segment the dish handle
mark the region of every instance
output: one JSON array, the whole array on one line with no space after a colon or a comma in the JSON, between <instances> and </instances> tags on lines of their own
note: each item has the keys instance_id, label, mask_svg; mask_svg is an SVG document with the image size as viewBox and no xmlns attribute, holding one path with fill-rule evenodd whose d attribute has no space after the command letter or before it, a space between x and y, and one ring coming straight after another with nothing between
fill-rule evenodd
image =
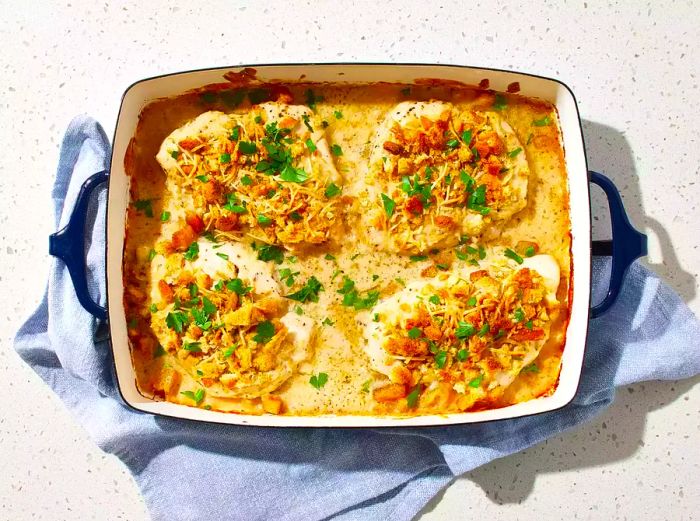
<instances>
[{"instance_id":1,"label":"dish handle","mask_svg":"<svg viewBox=\"0 0 700 521\"><path fill-rule=\"evenodd\" d=\"M612 257L612 266L609 286L605 297L602 302L591 308L590 313L591 318L595 318L605 313L616 302L626 273L631 264L638 258L647 255L647 237L632 226L625 211L619 191L613 182L598 172L589 171L589 181L598 186L604 191L608 202L612 232L612 240L606 240L592 241L591 256L607 256Z\"/></svg>"},{"instance_id":2,"label":"dish handle","mask_svg":"<svg viewBox=\"0 0 700 521\"><path fill-rule=\"evenodd\" d=\"M49 254L63 260L68 270L80 304L89 312L96 317L103 320L107 319L107 309L94 301L90 295L86 276L85 231L89 203L92 195L96 188L108 180L108 171L101 171L88 178L83 184L78 194L73 211L66 226L57 232L49 236Z\"/></svg>"}]
</instances>

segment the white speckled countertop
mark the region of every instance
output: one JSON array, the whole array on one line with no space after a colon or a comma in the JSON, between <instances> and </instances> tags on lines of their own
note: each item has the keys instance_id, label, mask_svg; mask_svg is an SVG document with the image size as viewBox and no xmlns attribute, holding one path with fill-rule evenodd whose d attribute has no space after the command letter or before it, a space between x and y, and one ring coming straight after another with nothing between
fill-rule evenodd
<instances>
[{"instance_id":1,"label":"white speckled countertop","mask_svg":"<svg viewBox=\"0 0 700 521\"><path fill-rule=\"evenodd\" d=\"M50 191L62 134L71 117L79 111L94 115L111 135L123 89L137 78L179 70L242 63L328 61L438 62L507 68L558 77L571 86L579 101L591 167L611 175L622 192L633 222L650 235L650 263L699 314L698 279L700 269L699 198L700 194L699 79L700 6L691 2L582 2L531 1L507 7L477 7L479 1L438 6L435 2L360 1L340 8L337 2L211 2L204 3L165 1L104 3L78 0L51 2L1 1L0 34L0 142L5 143L5 160L0 163L0 303L0 381L5 382L0 408L0 519L114 519L147 520L148 514L130 475L116 458L103 454L74 422L59 400L14 353L10 338L41 297L47 273L47 237L51 230ZM619 389L614 405L596 421L519 454L495 462L463 476L427 507L422 520L470 518L503 519L691 519L700 516L700 386L696 380L639 384Z\"/></svg>"}]
</instances>

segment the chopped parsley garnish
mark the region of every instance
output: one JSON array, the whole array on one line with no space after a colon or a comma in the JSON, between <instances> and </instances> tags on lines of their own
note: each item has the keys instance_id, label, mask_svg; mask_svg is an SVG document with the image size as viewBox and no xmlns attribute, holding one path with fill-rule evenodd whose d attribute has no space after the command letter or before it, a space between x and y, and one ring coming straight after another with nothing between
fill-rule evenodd
<instances>
[{"instance_id":1,"label":"chopped parsley garnish","mask_svg":"<svg viewBox=\"0 0 700 521\"><path fill-rule=\"evenodd\" d=\"M217 243L217 239L216 238L213 234L212 232L207 232L201 235L208 240L213 243Z\"/></svg>"},{"instance_id":2,"label":"chopped parsley garnish","mask_svg":"<svg viewBox=\"0 0 700 521\"><path fill-rule=\"evenodd\" d=\"M289 268L284 268L279 271L280 278L285 281L285 284L289 287L293 286L296 276L299 275L299 272L294 272Z\"/></svg>"},{"instance_id":3,"label":"chopped parsley garnish","mask_svg":"<svg viewBox=\"0 0 700 521\"><path fill-rule=\"evenodd\" d=\"M334 117L337 119L342 119L343 117L343 113L341 111L337 110L335 111L334 112Z\"/></svg>"},{"instance_id":4,"label":"chopped parsley garnish","mask_svg":"<svg viewBox=\"0 0 700 521\"><path fill-rule=\"evenodd\" d=\"M337 293L344 294L346 294L353 290L355 286L355 282L351 279L344 275L343 279L343 283L341 289L338 290Z\"/></svg>"},{"instance_id":5,"label":"chopped parsley garnish","mask_svg":"<svg viewBox=\"0 0 700 521\"><path fill-rule=\"evenodd\" d=\"M152 313L156 313L158 310L157 305L154 303L152 303L149 307L149 311Z\"/></svg>"},{"instance_id":6,"label":"chopped parsley garnish","mask_svg":"<svg viewBox=\"0 0 700 521\"><path fill-rule=\"evenodd\" d=\"M254 341L260 344L265 344L269 342L275 334L275 328L271 321L265 320L267 321L260 322L256 327L256 333L253 337Z\"/></svg>"},{"instance_id":7,"label":"chopped parsley garnish","mask_svg":"<svg viewBox=\"0 0 700 521\"><path fill-rule=\"evenodd\" d=\"M400 277L395 277L395 279L394 280L400 284L405 287L406 285L406 283L404 279Z\"/></svg>"},{"instance_id":8,"label":"chopped parsley garnish","mask_svg":"<svg viewBox=\"0 0 700 521\"><path fill-rule=\"evenodd\" d=\"M443 350L439 351L435 354L435 361L438 368L440 369L444 368L445 365L447 360L447 352Z\"/></svg>"},{"instance_id":9,"label":"chopped parsley garnish","mask_svg":"<svg viewBox=\"0 0 700 521\"><path fill-rule=\"evenodd\" d=\"M459 321L457 329L455 331L455 336L460 339L464 339L468 338L472 336L476 333L476 328L472 324L467 322Z\"/></svg>"},{"instance_id":10,"label":"chopped parsley garnish","mask_svg":"<svg viewBox=\"0 0 700 521\"><path fill-rule=\"evenodd\" d=\"M361 297L358 291L355 287L355 282L350 279L345 275L343 278L343 285L337 292L343 295L343 299L342 304L347 307L352 307L356 310L370 309L375 306L379 298L379 291L368 291L365 297Z\"/></svg>"},{"instance_id":11,"label":"chopped parsley garnish","mask_svg":"<svg viewBox=\"0 0 700 521\"><path fill-rule=\"evenodd\" d=\"M195 283L191 283L188 288L189 293L191 298L195 298L198 294L199 290L198 285Z\"/></svg>"},{"instance_id":12,"label":"chopped parsley garnish","mask_svg":"<svg viewBox=\"0 0 700 521\"><path fill-rule=\"evenodd\" d=\"M524 252L526 257L531 257L535 255L535 248L532 246L528 246L525 250Z\"/></svg>"},{"instance_id":13,"label":"chopped parsley garnish","mask_svg":"<svg viewBox=\"0 0 700 521\"><path fill-rule=\"evenodd\" d=\"M303 315L304 313L303 308L300 307L302 306L296 305L294 309L294 312L298 315Z\"/></svg>"},{"instance_id":14,"label":"chopped parsley garnish","mask_svg":"<svg viewBox=\"0 0 700 521\"><path fill-rule=\"evenodd\" d=\"M537 120L533 120L532 125L540 127L549 125L551 122L551 118L548 116L546 116L542 118Z\"/></svg>"},{"instance_id":15,"label":"chopped parsley garnish","mask_svg":"<svg viewBox=\"0 0 700 521\"><path fill-rule=\"evenodd\" d=\"M484 323L477 333L477 336L482 337L486 335L490 331L490 327L488 323Z\"/></svg>"},{"instance_id":16,"label":"chopped parsley garnish","mask_svg":"<svg viewBox=\"0 0 700 521\"><path fill-rule=\"evenodd\" d=\"M313 132L314 131L311 125L310 124L310 117L308 114L304 114L303 116L302 114L302 119L309 132Z\"/></svg>"},{"instance_id":17,"label":"chopped parsley garnish","mask_svg":"<svg viewBox=\"0 0 700 521\"><path fill-rule=\"evenodd\" d=\"M190 311L194 320L196 325L203 330L207 330L211 328L212 324L210 317L217 312L216 306L206 297L202 297L202 308L193 307Z\"/></svg>"},{"instance_id":18,"label":"chopped parsley garnish","mask_svg":"<svg viewBox=\"0 0 700 521\"><path fill-rule=\"evenodd\" d=\"M260 124L262 123L262 117L260 115L256 115L254 119L255 123Z\"/></svg>"},{"instance_id":19,"label":"chopped parsley garnish","mask_svg":"<svg viewBox=\"0 0 700 521\"><path fill-rule=\"evenodd\" d=\"M494 337L494 340L500 339L506 335L506 331L503 329L499 329L497 333Z\"/></svg>"},{"instance_id":20,"label":"chopped parsley garnish","mask_svg":"<svg viewBox=\"0 0 700 521\"><path fill-rule=\"evenodd\" d=\"M227 201L223 206L223 208L234 213L241 214L246 212L245 202L242 203L238 197L235 193L230 193L226 195Z\"/></svg>"},{"instance_id":21,"label":"chopped parsley garnish","mask_svg":"<svg viewBox=\"0 0 700 521\"><path fill-rule=\"evenodd\" d=\"M468 385L473 388L479 388L483 379L483 374L480 374L479 376L471 380L468 384Z\"/></svg>"},{"instance_id":22,"label":"chopped parsley garnish","mask_svg":"<svg viewBox=\"0 0 700 521\"><path fill-rule=\"evenodd\" d=\"M468 208L472 210L477 211L483 215L490 213L490 208L485 206L486 200L486 192L487 188L486 185L480 185L469 195L467 203Z\"/></svg>"},{"instance_id":23,"label":"chopped parsley garnish","mask_svg":"<svg viewBox=\"0 0 700 521\"><path fill-rule=\"evenodd\" d=\"M462 362L468 359L469 355L469 353L467 349L460 349L457 353L457 359Z\"/></svg>"},{"instance_id":24,"label":"chopped parsley garnish","mask_svg":"<svg viewBox=\"0 0 700 521\"><path fill-rule=\"evenodd\" d=\"M467 302L467 305L471 307L472 307L476 306L477 302L477 301L476 297L472 296Z\"/></svg>"},{"instance_id":25,"label":"chopped parsley garnish","mask_svg":"<svg viewBox=\"0 0 700 521\"><path fill-rule=\"evenodd\" d=\"M448 140L445 144L448 149L452 150L456 149L459 145L460 143L458 139L452 139Z\"/></svg>"},{"instance_id":26,"label":"chopped parsley garnish","mask_svg":"<svg viewBox=\"0 0 700 521\"><path fill-rule=\"evenodd\" d=\"M315 95L312 89L307 89L305 92L306 103L315 113L316 109L316 103L324 101L324 97Z\"/></svg>"},{"instance_id":27,"label":"chopped parsley garnish","mask_svg":"<svg viewBox=\"0 0 700 521\"><path fill-rule=\"evenodd\" d=\"M309 179L309 175L302 169L293 167L291 164L286 164L280 173L280 180L288 182L303 183Z\"/></svg>"},{"instance_id":28,"label":"chopped parsley garnish","mask_svg":"<svg viewBox=\"0 0 700 521\"><path fill-rule=\"evenodd\" d=\"M336 257L329 253L326 253L324 257L325 260L334 261L336 260Z\"/></svg>"},{"instance_id":29,"label":"chopped parsley garnish","mask_svg":"<svg viewBox=\"0 0 700 521\"><path fill-rule=\"evenodd\" d=\"M532 320L530 320L525 323L525 327L529 330L532 330L533 328L533 324Z\"/></svg>"},{"instance_id":30,"label":"chopped parsley garnish","mask_svg":"<svg viewBox=\"0 0 700 521\"><path fill-rule=\"evenodd\" d=\"M385 213L389 218L393 215L396 204L393 200L384 194L382 192L381 196Z\"/></svg>"},{"instance_id":31,"label":"chopped parsley garnish","mask_svg":"<svg viewBox=\"0 0 700 521\"><path fill-rule=\"evenodd\" d=\"M221 291L222 290L224 286L224 282L222 280L218 280L213 286L214 290L219 291Z\"/></svg>"},{"instance_id":32,"label":"chopped parsley garnish","mask_svg":"<svg viewBox=\"0 0 700 521\"><path fill-rule=\"evenodd\" d=\"M256 153L257 153L257 146L255 143L251 142L242 141L240 142L239 143L239 150L242 154L247 155L252 155Z\"/></svg>"},{"instance_id":33,"label":"chopped parsley garnish","mask_svg":"<svg viewBox=\"0 0 700 521\"><path fill-rule=\"evenodd\" d=\"M424 207L430 206L430 201L432 197L431 190L431 183L421 183L417 173L412 180L407 176L403 176L400 186L403 191L410 197L417 196Z\"/></svg>"},{"instance_id":34,"label":"chopped parsley garnish","mask_svg":"<svg viewBox=\"0 0 700 521\"><path fill-rule=\"evenodd\" d=\"M258 246L257 251L257 259L267 262L272 261L277 264L281 264L284 260L284 255L283 251L280 247L272 245L264 245Z\"/></svg>"},{"instance_id":35,"label":"chopped parsley garnish","mask_svg":"<svg viewBox=\"0 0 700 521\"><path fill-rule=\"evenodd\" d=\"M437 295L435 294L429 297L429 302L435 305L439 305L441 302L440 297Z\"/></svg>"},{"instance_id":36,"label":"chopped parsley garnish","mask_svg":"<svg viewBox=\"0 0 700 521\"><path fill-rule=\"evenodd\" d=\"M503 110L507 105L507 101L504 95L499 93L498 92L495 96L493 104L492 103L492 108L498 111Z\"/></svg>"},{"instance_id":37,"label":"chopped parsley garnish","mask_svg":"<svg viewBox=\"0 0 700 521\"><path fill-rule=\"evenodd\" d=\"M539 368L534 362L526 366L521 369L521 373L539 373Z\"/></svg>"},{"instance_id":38,"label":"chopped parsley garnish","mask_svg":"<svg viewBox=\"0 0 700 521\"><path fill-rule=\"evenodd\" d=\"M327 198L331 198L341 193L341 189L336 185L334 183L330 183L327 187L325 191L325 195Z\"/></svg>"},{"instance_id":39,"label":"chopped parsley garnish","mask_svg":"<svg viewBox=\"0 0 700 521\"><path fill-rule=\"evenodd\" d=\"M529 133L526 143L526 145L530 145L534 136L533 133Z\"/></svg>"},{"instance_id":40,"label":"chopped parsley garnish","mask_svg":"<svg viewBox=\"0 0 700 521\"><path fill-rule=\"evenodd\" d=\"M228 290L235 293L240 296L248 294L252 290L252 286L246 286L240 278L236 278L227 281L225 285Z\"/></svg>"},{"instance_id":41,"label":"chopped parsley garnish","mask_svg":"<svg viewBox=\"0 0 700 521\"><path fill-rule=\"evenodd\" d=\"M226 358L232 356L234 352L238 347L238 344L233 344L235 345L230 346L224 351L223 356Z\"/></svg>"},{"instance_id":42,"label":"chopped parsley garnish","mask_svg":"<svg viewBox=\"0 0 700 521\"><path fill-rule=\"evenodd\" d=\"M153 353L153 359L157 358L166 354L166 351L160 343L158 343Z\"/></svg>"},{"instance_id":43,"label":"chopped parsley garnish","mask_svg":"<svg viewBox=\"0 0 700 521\"><path fill-rule=\"evenodd\" d=\"M202 387L195 392L189 391L183 391L179 393L193 400L198 406L203 400L205 395L205 391Z\"/></svg>"},{"instance_id":44,"label":"chopped parsley garnish","mask_svg":"<svg viewBox=\"0 0 700 521\"><path fill-rule=\"evenodd\" d=\"M240 134L240 128L237 126L232 129L232 132L229 138L230 140L235 142L239 140Z\"/></svg>"},{"instance_id":45,"label":"chopped parsley garnish","mask_svg":"<svg viewBox=\"0 0 700 521\"><path fill-rule=\"evenodd\" d=\"M250 176L246 174L241 179L241 184L245 186L249 186L252 185L253 181L251 177L250 179Z\"/></svg>"},{"instance_id":46,"label":"chopped parsley garnish","mask_svg":"<svg viewBox=\"0 0 700 521\"><path fill-rule=\"evenodd\" d=\"M148 257L148 261L151 262L155 257L157 253L154 248L149 251Z\"/></svg>"},{"instance_id":47,"label":"chopped parsley garnish","mask_svg":"<svg viewBox=\"0 0 700 521\"><path fill-rule=\"evenodd\" d=\"M202 351L200 342L192 342L190 343L184 343L183 345L183 349L187 351L197 353L201 353Z\"/></svg>"},{"instance_id":48,"label":"chopped parsley garnish","mask_svg":"<svg viewBox=\"0 0 700 521\"><path fill-rule=\"evenodd\" d=\"M177 150L174 150L170 152L171 157L177 160L181 154L181 152Z\"/></svg>"},{"instance_id":49,"label":"chopped parsley garnish","mask_svg":"<svg viewBox=\"0 0 700 521\"><path fill-rule=\"evenodd\" d=\"M513 260L519 264L523 264L523 258L519 255L513 250L509 248L507 248L504 252L504 256L505 256L510 259Z\"/></svg>"},{"instance_id":50,"label":"chopped parsley garnish","mask_svg":"<svg viewBox=\"0 0 700 521\"><path fill-rule=\"evenodd\" d=\"M514 311L513 318L515 322L519 323L523 321L525 317L525 314L522 308L519 308Z\"/></svg>"},{"instance_id":51,"label":"chopped parsley garnish","mask_svg":"<svg viewBox=\"0 0 700 521\"><path fill-rule=\"evenodd\" d=\"M335 156L342 156L343 154L343 152L341 146L337 144L333 144L331 147L331 153Z\"/></svg>"},{"instance_id":52,"label":"chopped parsley garnish","mask_svg":"<svg viewBox=\"0 0 700 521\"><path fill-rule=\"evenodd\" d=\"M203 183L207 183L209 179L208 176L204 175L199 175L195 177L201 182Z\"/></svg>"},{"instance_id":53,"label":"chopped parsley garnish","mask_svg":"<svg viewBox=\"0 0 700 521\"><path fill-rule=\"evenodd\" d=\"M309 152L313 154L317 149L317 147L311 138L308 138L305 143L309 151Z\"/></svg>"},{"instance_id":54,"label":"chopped parsley garnish","mask_svg":"<svg viewBox=\"0 0 700 521\"><path fill-rule=\"evenodd\" d=\"M260 213L257 217L257 222L262 226L267 226L273 222L273 219L270 218Z\"/></svg>"},{"instance_id":55,"label":"chopped parsley garnish","mask_svg":"<svg viewBox=\"0 0 700 521\"><path fill-rule=\"evenodd\" d=\"M361 256L361 253L357 253L353 255L350 258L351 262L352 261L356 259L360 256Z\"/></svg>"},{"instance_id":56,"label":"chopped parsley garnish","mask_svg":"<svg viewBox=\"0 0 700 521\"><path fill-rule=\"evenodd\" d=\"M411 391L406 398L407 402L407 406L410 408L414 408L417 406L419 398L422 388L422 384L418 383Z\"/></svg>"},{"instance_id":57,"label":"chopped parsley garnish","mask_svg":"<svg viewBox=\"0 0 700 521\"><path fill-rule=\"evenodd\" d=\"M509 152L508 155L510 158L514 158L516 157L522 152L522 148L520 147L517 148Z\"/></svg>"},{"instance_id":58,"label":"chopped parsley garnish","mask_svg":"<svg viewBox=\"0 0 700 521\"><path fill-rule=\"evenodd\" d=\"M219 252L217 252L216 255L221 258L225 260L228 260L229 258L230 257L226 254Z\"/></svg>"},{"instance_id":59,"label":"chopped parsley garnish","mask_svg":"<svg viewBox=\"0 0 700 521\"><path fill-rule=\"evenodd\" d=\"M421 329L417 327L414 327L409 330L408 331L408 337L412 339L417 339L421 337L423 333Z\"/></svg>"},{"instance_id":60,"label":"chopped parsley garnish","mask_svg":"<svg viewBox=\"0 0 700 521\"><path fill-rule=\"evenodd\" d=\"M363 383L361 387L361 392L365 393L369 393L370 389L370 386L372 382L372 379L369 379L364 382Z\"/></svg>"},{"instance_id":61,"label":"chopped parsley garnish","mask_svg":"<svg viewBox=\"0 0 700 521\"><path fill-rule=\"evenodd\" d=\"M418 262L427 260L429 258L425 255L411 255L408 259L412 262Z\"/></svg>"},{"instance_id":62,"label":"chopped parsley garnish","mask_svg":"<svg viewBox=\"0 0 700 521\"><path fill-rule=\"evenodd\" d=\"M373 318L373 322L379 322L379 320L380 318L378 313L374 313Z\"/></svg>"},{"instance_id":63,"label":"chopped parsley garnish","mask_svg":"<svg viewBox=\"0 0 700 521\"><path fill-rule=\"evenodd\" d=\"M185 251L184 256L185 259L191 261L197 258L197 257L199 253L199 247L197 242L196 241L192 243L191 243L187 250Z\"/></svg>"},{"instance_id":64,"label":"chopped parsley garnish","mask_svg":"<svg viewBox=\"0 0 700 521\"><path fill-rule=\"evenodd\" d=\"M143 212L148 218L153 218L152 199L144 199L142 200L136 200L132 203L136 209Z\"/></svg>"},{"instance_id":65,"label":"chopped parsley garnish","mask_svg":"<svg viewBox=\"0 0 700 521\"><path fill-rule=\"evenodd\" d=\"M309 380L309 382L312 386L318 390L326 384L328 380L328 376L325 372L320 372L316 375L312 375Z\"/></svg>"},{"instance_id":66,"label":"chopped parsley garnish","mask_svg":"<svg viewBox=\"0 0 700 521\"><path fill-rule=\"evenodd\" d=\"M296 211L294 211L290 213L290 217L293 221L297 222L303 219L303 217Z\"/></svg>"},{"instance_id":67,"label":"chopped parsley garnish","mask_svg":"<svg viewBox=\"0 0 700 521\"><path fill-rule=\"evenodd\" d=\"M219 161L221 164L225 164L230 163L231 159L231 157L229 153L224 153L219 156Z\"/></svg>"},{"instance_id":68,"label":"chopped parsley garnish","mask_svg":"<svg viewBox=\"0 0 700 521\"><path fill-rule=\"evenodd\" d=\"M328 317L327 317L322 321L322 325L334 326L332 325L334 325L334 321L333 321Z\"/></svg>"},{"instance_id":69,"label":"chopped parsley garnish","mask_svg":"<svg viewBox=\"0 0 700 521\"><path fill-rule=\"evenodd\" d=\"M307 302L318 302L319 296L319 292L324 290L322 285L315 276L311 276L303 287L297 292L287 295L286 298L304 303Z\"/></svg>"},{"instance_id":70,"label":"chopped parsley garnish","mask_svg":"<svg viewBox=\"0 0 700 521\"><path fill-rule=\"evenodd\" d=\"M461 137L464 143L468 146L470 145L472 137L472 131L470 130L464 130Z\"/></svg>"}]
</instances>

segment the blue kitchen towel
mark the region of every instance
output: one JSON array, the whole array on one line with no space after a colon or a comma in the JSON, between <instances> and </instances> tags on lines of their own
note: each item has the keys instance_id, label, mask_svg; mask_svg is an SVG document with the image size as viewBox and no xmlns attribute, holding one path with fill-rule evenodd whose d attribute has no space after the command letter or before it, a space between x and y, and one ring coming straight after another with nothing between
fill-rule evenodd
<instances>
[{"instance_id":1,"label":"blue kitchen towel","mask_svg":"<svg viewBox=\"0 0 700 521\"><path fill-rule=\"evenodd\" d=\"M235 519L247 520L384 519L411 519L437 492L457 476L493 460L524 449L594 417L612 402L616 386L644 380L686 378L700 373L700 324L680 298L655 275L637 263L631 269L617 304L604 316L592 321L581 383L574 401L561 410L531 417L473 425L416 429L283 429L212 425L136 413L123 404L116 390L104 328L79 305L65 265L55 260L41 305L19 330L15 343L19 355L53 388L101 448L120 457L135 476L154 520ZM108 167L110 144L99 124L86 116L73 120L63 141L53 196L58 227L66 224L81 183L90 175ZM89 209L95 222L88 253L91 292L104 304L104 241L105 191ZM602 260L594 265L594 295L600 298L610 265Z\"/></svg>"}]
</instances>

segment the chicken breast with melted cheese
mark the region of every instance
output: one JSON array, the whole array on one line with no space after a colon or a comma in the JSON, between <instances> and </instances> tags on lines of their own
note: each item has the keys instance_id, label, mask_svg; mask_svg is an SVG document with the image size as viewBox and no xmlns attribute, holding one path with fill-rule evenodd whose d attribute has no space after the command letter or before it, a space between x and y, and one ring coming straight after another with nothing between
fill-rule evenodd
<instances>
[{"instance_id":1,"label":"chicken breast with melted cheese","mask_svg":"<svg viewBox=\"0 0 700 521\"><path fill-rule=\"evenodd\" d=\"M390 382L375 389L374 395L376 402L390 402L407 396L410 390L420 387L422 408L450 409L463 411L496 400L522 370L534 361L549 334L552 313L558 308L556 294L559 283L559 266L550 255L537 255L523 260L521 265L496 253L485 263L489 269L462 266L431 279L413 282L400 292L380 302L374 309L376 321L369 322L365 329L366 351L373 369L387 376Z\"/></svg>"},{"instance_id":2,"label":"chicken breast with melted cheese","mask_svg":"<svg viewBox=\"0 0 700 521\"><path fill-rule=\"evenodd\" d=\"M174 363L192 380L194 391L202 389L202 397L253 398L269 394L292 376L297 364L312 357L312 336L314 332L312 322L287 310L287 301L281 296L279 284L273 276L271 264L258 260L250 246L240 243L215 243L201 239L185 252L154 256L151 268L151 280L156 281L151 290L151 301L155 303L151 320L151 327L164 351L173 355ZM185 392L179 400L196 399Z\"/></svg>"},{"instance_id":3,"label":"chicken breast with melted cheese","mask_svg":"<svg viewBox=\"0 0 700 521\"><path fill-rule=\"evenodd\" d=\"M320 119L307 106L270 102L254 106L243 114L226 114L215 111L207 112L172 132L163 142L157 156L158 161L168 175L168 186L171 193L178 194L178 199L191 201L192 211L203 219L205 230L232 240L240 240L246 236L271 244L279 244L291 250L328 242L341 222L339 188L342 180L335 167Z\"/></svg>"},{"instance_id":4,"label":"chicken breast with melted cheese","mask_svg":"<svg viewBox=\"0 0 700 521\"><path fill-rule=\"evenodd\" d=\"M389 112L379 127L372 143L367 180L369 197L365 217L370 242L389 252L404 253L421 253L431 249L455 246L463 235L480 235L492 225L507 219L526 206L529 169L524 151L513 129L498 113L493 111L459 110L450 103L442 101L402 102Z\"/></svg>"}]
</instances>

